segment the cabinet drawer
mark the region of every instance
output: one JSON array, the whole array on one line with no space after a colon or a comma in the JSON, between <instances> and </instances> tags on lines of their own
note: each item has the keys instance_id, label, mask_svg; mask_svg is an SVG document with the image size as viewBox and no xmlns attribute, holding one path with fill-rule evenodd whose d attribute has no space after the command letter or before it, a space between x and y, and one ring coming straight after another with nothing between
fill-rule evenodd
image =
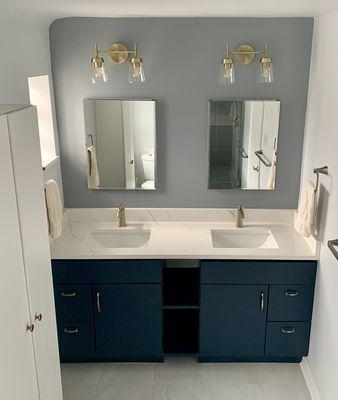
<instances>
[{"instance_id":1,"label":"cabinet drawer","mask_svg":"<svg viewBox=\"0 0 338 400\"><path fill-rule=\"evenodd\" d=\"M57 319L60 322L75 321L80 322L93 321L92 298L92 291L90 285L55 285L54 290Z\"/></svg>"},{"instance_id":2,"label":"cabinet drawer","mask_svg":"<svg viewBox=\"0 0 338 400\"><path fill-rule=\"evenodd\" d=\"M314 289L314 285L271 285L269 289L269 296L268 319L270 321L309 321L311 320Z\"/></svg>"},{"instance_id":3,"label":"cabinet drawer","mask_svg":"<svg viewBox=\"0 0 338 400\"><path fill-rule=\"evenodd\" d=\"M70 282L76 284L90 284L113 283L162 283L162 270L165 263L161 260L101 260L52 260L52 264L53 280L55 284L67 284Z\"/></svg>"},{"instance_id":4,"label":"cabinet drawer","mask_svg":"<svg viewBox=\"0 0 338 400\"><path fill-rule=\"evenodd\" d=\"M274 261L261 260L249 261L238 261L228 260L226 261L201 261L201 283L204 284L290 284L305 284L314 285L316 274L316 261L287 261L282 260Z\"/></svg>"},{"instance_id":5,"label":"cabinet drawer","mask_svg":"<svg viewBox=\"0 0 338 400\"><path fill-rule=\"evenodd\" d=\"M294 322L269 322L267 325L266 347L265 352L266 356L306 356L308 353L310 329L310 322Z\"/></svg>"},{"instance_id":6,"label":"cabinet drawer","mask_svg":"<svg viewBox=\"0 0 338 400\"><path fill-rule=\"evenodd\" d=\"M86 359L92 359L95 355L94 332L94 328L92 323L83 323L62 323L58 324L58 331L59 347L60 357L61 361L80 361Z\"/></svg>"}]
</instances>

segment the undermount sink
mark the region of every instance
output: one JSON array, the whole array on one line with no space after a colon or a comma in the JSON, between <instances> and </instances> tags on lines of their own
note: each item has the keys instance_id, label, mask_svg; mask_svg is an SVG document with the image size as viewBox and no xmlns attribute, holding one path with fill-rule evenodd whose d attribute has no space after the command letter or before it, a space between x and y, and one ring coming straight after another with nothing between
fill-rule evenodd
<instances>
[{"instance_id":1,"label":"undermount sink","mask_svg":"<svg viewBox=\"0 0 338 400\"><path fill-rule=\"evenodd\" d=\"M260 229L254 230L245 230L245 227L237 230L211 230L212 242L214 248L251 248L249 249L256 248L275 249L279 247L271 231L267 230Z\"/></svg>"},{"instance_id":2,"label":"undermount sink","mask_svg":"<svg viewBox=\"0 0 338 400\"><path fill-rule=\"evenodd\" d=\"M149 241L151 232L152 231L143 229L141 230L96 230L91 233L88 238L88 245L92 248L138 248L143 246Z\"/></svg>"}]
</instances>

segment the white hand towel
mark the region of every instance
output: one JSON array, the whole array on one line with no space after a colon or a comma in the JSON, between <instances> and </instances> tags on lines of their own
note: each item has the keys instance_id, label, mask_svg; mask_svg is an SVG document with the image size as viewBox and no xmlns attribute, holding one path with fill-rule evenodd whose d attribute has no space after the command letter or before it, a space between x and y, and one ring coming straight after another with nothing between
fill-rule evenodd
<instances>
[{"instance_id":1,"label":"white hand towel","mask_svg":"<svg viewBox=\"0 0 338 400\"><path fill-rule=\"evenodd\" d=\"M276 165L276 153L277 152L273 151L273 155L270 168L269 174L269 178L267 184L267 189L274 189L275 187L275 183Z\"/></svg>"},{"instance_id":2,"label":"white hand towel","mask_svg":"<svg viewBox=\"0 0 338 400\"><path fill-rule=\"evenodd\" d=\"M304 236L308 237L312 234L315 212L315 206L316 200L315 187L311 181L307 181L303 186L299 205L297 215L294 226L297 231Z\"/></svg>"},{"instance_id":3,"label":"white hand towel","mask_svg":"<svg viewBox=\"0 0 338 400\"><path fill-rule=\"evenodd\" d=\"M60 236L62 232L62 205L59 188L57 183L53 179L49 179L45 184L45 192L47 212L49 225L49 232L50 236L54 239Z\"/></svg>"},{"instance_id":4,"label":"white hand towel","mask_svg":"<svg viewBox=\"0 0 338 400\"><path fill-rule=\"evenodd\" d=\"M88 186L90 188L96 188L98 187L100 183L98 167L97 163L97 159L95 147L91 145L92 146L88 146L87 151L87 166Z\"/></svg>"}]
</instances>

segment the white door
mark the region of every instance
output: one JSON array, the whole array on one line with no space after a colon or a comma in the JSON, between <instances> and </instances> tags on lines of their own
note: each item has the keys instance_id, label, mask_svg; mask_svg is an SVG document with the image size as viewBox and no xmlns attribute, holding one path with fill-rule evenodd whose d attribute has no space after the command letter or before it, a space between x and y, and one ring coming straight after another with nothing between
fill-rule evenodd
<instances>
[{"instance_id":1,"label":"white door","mask_svg":"<svg viewBox=\"0 0 338 400\"><path fill-rule=\"evenodd\" d=\"M0 222L0 307L1 319L0 342L0 400L39 400L34 355L32 333L26 330L26 325L31 324L22 252L20 231L10 148L8 132L7 116L0 116Z\"/></svg>"},{"instance_id":2,"label":"white door","mask_svg":"<svg viewBox=\"0 0 338 400\"><path fill-rule=\"evenodd\" d=\"M38 127L35 107L30 107L8 115L9 130L14 171L15 185L17 198L23 253L28 289L31 318L33 321L36 315L42 314L42 321L34 321L35 329L33 335L40 400L62 400L62 395L55 312L49 245L48 229L44 193ZM29 397L25 395L21 400Z\"/></svg>"},{"instance_id":3,"label":"white door","mask_svg":"<svg viewBox=\"0 0 338 400\"><path fill-rule=\"evenodd\" d=\"M136 185L135 176L135 165L134 142L134 136L132 119L133 117L133 110L134 102L130 101L122 101L122 115L123 127L124 149L125 168L126 182L126 189L135 189Z\"/></svg>"}]
</instances>

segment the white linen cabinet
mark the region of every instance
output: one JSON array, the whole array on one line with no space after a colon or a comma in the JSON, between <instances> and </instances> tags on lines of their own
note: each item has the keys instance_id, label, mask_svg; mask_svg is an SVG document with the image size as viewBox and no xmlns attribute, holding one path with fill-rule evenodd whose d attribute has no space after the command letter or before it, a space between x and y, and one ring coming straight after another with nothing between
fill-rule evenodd
<instances>
[{"instance_id":1,"label":"white linen cabinet","mask_svg":"<svg viewBox=\"0 0 338 400\"><path fill-rule=\"evenodd\" d=\"M48 229L44 193L36 109L32 106L0 106L0 312L1 318L0 341L0 400L62 400L62 395L53 291L49 249Z\"/></svg>"}]
</instances>

